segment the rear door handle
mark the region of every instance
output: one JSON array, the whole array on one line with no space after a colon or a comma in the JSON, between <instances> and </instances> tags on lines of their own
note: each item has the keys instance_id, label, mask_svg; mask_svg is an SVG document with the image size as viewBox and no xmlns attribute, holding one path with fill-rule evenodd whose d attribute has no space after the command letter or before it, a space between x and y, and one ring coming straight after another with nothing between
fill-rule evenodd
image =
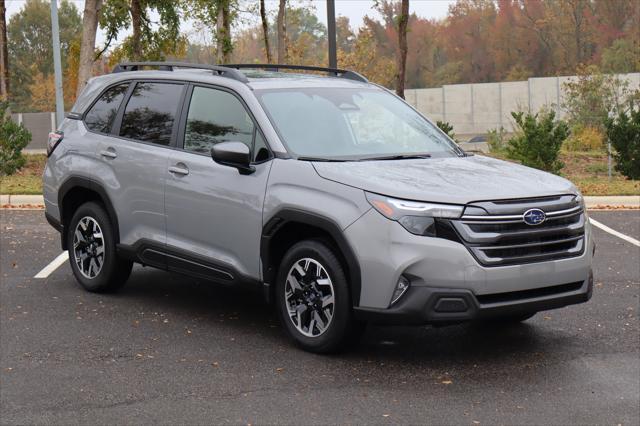
<instances>
[{"instance_id":1,"label":"rear door handle","mask_svg":"<svg viewBox=\"0 0 640 426\"><path fill-rule=\"evenodd\" d=\"M187 166L183 166L175 165L177 166L172 166L168 169L170 173L181 175L187 175L189 174L189 170L185 167Z\"/></svg>"},{"instance_id":2,"label":"rear door handle","mask_svg":"<svg viewBox=\"0 0 640 426\"><path fill-rule=\"evenodd\" d=\"M117 154L113 148L108 148L108 149L100 151L100 155L104 157L112 158L116 158L117 156Z\"/></svg>"}]
</instances>

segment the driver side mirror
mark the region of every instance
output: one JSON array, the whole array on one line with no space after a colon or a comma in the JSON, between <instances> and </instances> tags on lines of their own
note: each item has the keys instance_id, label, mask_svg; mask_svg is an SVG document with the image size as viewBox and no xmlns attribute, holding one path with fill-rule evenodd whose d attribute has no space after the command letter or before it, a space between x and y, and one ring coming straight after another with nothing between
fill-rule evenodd
<instances>
[{"instance_id":1,"label":"driver side mirror","mask_svg":"<svg viewBox=\"0 0 640 426\"><path fill-rule=\"evenodd\" d=\"M251 174L256 170L251 164L251 152L247 145L241 142L221 142L213 146L211 150L211 157L216 163L227 166L237 168L241 174Z\"/></svg>"}]
</instances>

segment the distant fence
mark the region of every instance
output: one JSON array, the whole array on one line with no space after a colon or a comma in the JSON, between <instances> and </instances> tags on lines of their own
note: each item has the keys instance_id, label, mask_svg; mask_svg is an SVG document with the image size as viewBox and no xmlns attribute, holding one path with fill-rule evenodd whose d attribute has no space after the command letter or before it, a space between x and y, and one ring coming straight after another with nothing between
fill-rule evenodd
<instances>
[{"instance_id":1,"label":"distant fence","mask_svg":"<svg viewBox=\"0 0 640 426\"><path fill-rule=\"evenodd\" d=\"M457 135L470 135L485 134L489 130L503 127L509 132L514 131L511 111L529 111L536 112L543 107L554 108L560 118L566 115L560 106L564 100L563 83L577 78L574 76L531 78L525 81L447 85L439 88L411 89L405 91L406 100L434 122L438 120L449 122ZM21 113L12 115L14 120L23 124L32 134L32 140L27 149L45 150L48 132L55 130L55 113L44 112L42 113ZM631 89L640 89L640 73L618 74L620 80L627 80Z\"/></svg>"},{"instance_id":2,"label":"distant fence","mask_svg":"<svg viewBox=\"0 0 640 426\"><path fill-rule=\"evenodd\" d=\"M26 149L31 150L45 150L49 132L56 130L55 112L41 112L39 113L16 113L12 114L12 119L18 123L22 123L31 133L32 139Z\"/></svg>"}]
</instances>

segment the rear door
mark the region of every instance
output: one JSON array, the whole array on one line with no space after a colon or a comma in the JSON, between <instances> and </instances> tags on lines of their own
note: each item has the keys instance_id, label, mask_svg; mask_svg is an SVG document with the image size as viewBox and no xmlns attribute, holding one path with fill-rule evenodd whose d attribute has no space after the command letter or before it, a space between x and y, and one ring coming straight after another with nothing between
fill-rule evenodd
<instances>
[{"instance_id":1,"label":"rear door","mask_svg":"<svg viewBox=\"0 0 640 426\"><path fill-rule=\"evenodd\" d=\"M108 168L112 177L107 183L109 196L118 215L121 244L130 245L146 241L164 245L166 241L166 224L164 206L164 188L168 158L175 141L177 129L176 120L185 85L173 82L157 81L130 82L125 100L114 121L111 135L100 139L97 154Z\"/></svg>"},{"instance_id":2,"label":"rear door","mask_svg":"<svg viewBox=\"0 0 640 426\"><path fill-rule=\"evenodd\" d=\"M184 267L191 268L189 272L232 281L240 275L255 278L260 278L260 239L262 227L262 212L266 185L271 162L271 155L260 130L243 102L236 94L220 88L194 85L187 94L177 149L170 156L165 191L165 202L167 218L167 242L169 249L174 248L177 253L192 260L190 264L182 262ZM245 143L251 150L254 161L255 173L241 175L237 169L215 163L210 156L211 147L218 142L233 141Z\"/></svg>"}]
</instances>

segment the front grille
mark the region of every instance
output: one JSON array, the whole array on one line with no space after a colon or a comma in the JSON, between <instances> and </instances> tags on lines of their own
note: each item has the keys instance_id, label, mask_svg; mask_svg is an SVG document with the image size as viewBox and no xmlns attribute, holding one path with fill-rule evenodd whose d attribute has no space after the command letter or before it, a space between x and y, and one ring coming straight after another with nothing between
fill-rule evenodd
<instances>
[{"instance_id":1,"label":"front grille","mask_svg":"<svg viewBox=\"0 0 640 426\"><path fill-rule=\"evenodd\" d=\"M465 213L461 219L451 221L462 241L478 261L485 266L502 266L547 261L581 255L584 251L585 214L582 206L573 194L542 198L475 202L465 208ZM524 222L523 213L532 208L538 208L544 211L547 217L545 221L538 225L529 225Z\"/></svg>"}]
</instances>

